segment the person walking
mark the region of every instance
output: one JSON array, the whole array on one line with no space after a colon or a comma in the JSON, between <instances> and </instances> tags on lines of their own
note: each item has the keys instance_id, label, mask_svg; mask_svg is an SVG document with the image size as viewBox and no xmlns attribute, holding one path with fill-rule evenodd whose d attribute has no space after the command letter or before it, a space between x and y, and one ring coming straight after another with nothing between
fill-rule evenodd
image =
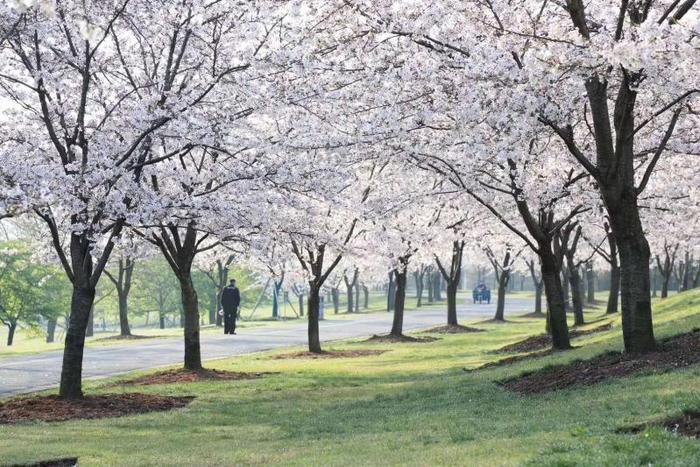
<instances>
[{"instance_id":1,"label":"person walking","mask_svg":"<svg viewBox=\"0 0 700 467\"><path fill-rule=\"evenodd\" d=\"M240 304L240 294L239 290L236 286L236 282L233 278L228 286L223 289L221 299L224 315L224 334L235 334L236 322L236 318Z\"/></svg>"}]
</instances>

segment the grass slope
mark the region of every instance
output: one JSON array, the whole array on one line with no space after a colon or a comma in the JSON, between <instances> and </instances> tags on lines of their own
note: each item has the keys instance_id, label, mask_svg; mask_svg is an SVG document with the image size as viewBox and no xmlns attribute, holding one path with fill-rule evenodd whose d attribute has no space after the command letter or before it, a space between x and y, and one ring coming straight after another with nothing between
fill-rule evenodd
<instances>
[{"instance_id":1,"label":"grass slope","mask_svg":"<svg viewBox=\"0 0 700 467\"><path fill-rule=\"evenodd\" d=\"M337 349L392 349L383 355L353 359L283 360L270 358L289 349L219 361L214 366L221 370L282 372L259 380L137 387L123 390L198 397L188 408L179 411L101 420L0 427L0 458L2 462L24 462L37 459L79 456L81 465L242 465L265 464L306 465L592 465L643 465L680 466L697 465L700 455L700 443L653 428L638 434L616 434L615 429L676 414L685 409L700 409L700 368L695 367L671 373L623 378L610 383L535 396L522 397L502 390L493 382L525 371L621 348L619 317L611 330L574 339L577 349L505 367L469 372L463 370L505 357L490 351L542 331L542 320L510 318L514 321L505 325L479 325L489 332L468 334L442 335L439 341L416 344L378 344L347 342L327 347ZM654 304L657 337L684 332L700 325L700 291L692 291ZM88 383L90 393L114 392L108 380ZM601 317L599 310L587 313L589 322Z\"/></svg>"}]
</instances>

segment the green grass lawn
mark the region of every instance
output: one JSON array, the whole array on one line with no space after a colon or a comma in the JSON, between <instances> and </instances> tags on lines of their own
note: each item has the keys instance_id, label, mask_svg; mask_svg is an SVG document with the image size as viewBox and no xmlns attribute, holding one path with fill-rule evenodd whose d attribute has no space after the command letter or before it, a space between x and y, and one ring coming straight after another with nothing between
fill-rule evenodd
<instances>
[{"instance_id":1,"label":"green grass lawn","mask_svg":"<svg viewBox=\"0 0 700 467\"><path fill-rule=\"evenodd\" d=\"M88 393L130 391L197 396L189 407L177 411L99 420L0 426L0 463L79 455L81 466L102 465L244 465L263 464L306 465L414 465L691 466L700 463L700 442L653 428L636 435L615 433L617 428L680 413L683 409L700 409L700 368L696 366L670 373L623 378L599 385L533 396L520 396L502 390L494 381L548 365L622 349L619 318L605 318L598 309L587 313L587 320L606 319L590 325L594 327L613 319L613 330L574 339L576 349L506 367L470 372L463 371L503 357L489 351L542 331L543 321L518 318L507 324L478 325L489 332L443 336L436 342L415 344L371 344L351 341L326 345L328 349L388 348L383 355L362 358L309 360L269 358L288 349L211 362L213 368L240 371L268 371L280 373L257 380L122 388L108 388L109 380L87 382ZM700 291L691 291L654 304L655 327L658 338L688 331L700 325Z\"/></svg>"}]
</instances>

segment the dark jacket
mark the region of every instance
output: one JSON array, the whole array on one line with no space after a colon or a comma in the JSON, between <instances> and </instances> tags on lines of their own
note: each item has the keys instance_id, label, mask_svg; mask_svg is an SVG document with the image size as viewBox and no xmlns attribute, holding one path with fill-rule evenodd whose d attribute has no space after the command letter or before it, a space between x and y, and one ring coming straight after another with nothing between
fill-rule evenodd
<instances>
[{"instance_id":1,"label":"dark jacket","mask_svg":"<svg viewBox=\"0 0 700 467\"><path fill-rule=\"evenodd\" d=\"M234 286L229 285L224 288L222 292L221 303L224 308L231 308L236 309L240 304L240 293L238 288Z\"/></svg>"}]
</instances>

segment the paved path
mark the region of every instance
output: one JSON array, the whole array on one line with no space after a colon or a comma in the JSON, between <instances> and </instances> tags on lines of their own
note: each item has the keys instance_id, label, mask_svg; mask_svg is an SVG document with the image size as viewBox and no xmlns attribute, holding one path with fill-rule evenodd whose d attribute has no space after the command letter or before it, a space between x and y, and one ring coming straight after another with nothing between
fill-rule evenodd
<instances>
[{"instance_id":1,"label":"paved path","mask_svg":"<svg viewBox=\"0 0 700 467\"><path fill-rule=\"evenodd\" d=\"M83 378L107 377L133 371L175 364L182 362L183 348L183 338L157 338L127 345L86 347L84 357ZM205 334L201 336L202 354L204 359L216 359L282 347L306 344L306 322L278 328L243 329L235 336ZM60 377L62 351L50 351L43 353L19 357L11 357L0 360L0 397L57 387ZM334 320L331 315L326 314L327 319L320 323L320 333L322 341L326 341L366 336L388 332L391 328L392 314L378 314L360 315L355 319ZM425 328L445 323L446 313L445 309L407 312L404 318L405 331ZM490 318L495 311L495 303L488 305L461 304L457 309L460 321ZM506 298L506 314L528 312L534 307L532 299Z\"/></svg>"}]
</instances>

